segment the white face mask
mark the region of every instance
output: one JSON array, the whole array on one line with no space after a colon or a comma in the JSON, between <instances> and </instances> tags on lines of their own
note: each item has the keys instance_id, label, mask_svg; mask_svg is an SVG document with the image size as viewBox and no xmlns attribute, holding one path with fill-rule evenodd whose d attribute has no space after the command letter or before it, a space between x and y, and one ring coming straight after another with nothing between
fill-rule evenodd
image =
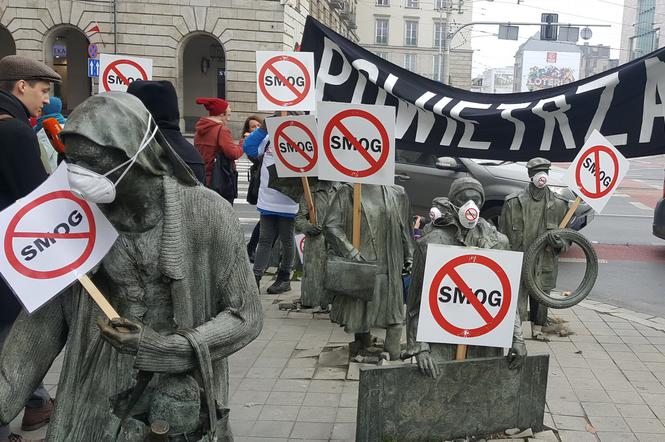
<instances>
[{"instance_id":1,"label":"white face mask","mask_svg":"<svg viewBox=\"0 0 665 442\"><path fill-rule=\"evenodd\" d=\"M537 172L531 179L532 183L538 188L544 188L547 184L548 180L548 176L547 172Z\"/></svg>"},{"instance_id":2,"label":"white face mask","mask_svg":"<svg viewBox=\"0 0 665 442\"><path fill-rule=\"evenodd\" d=\"M151 133L150 128L152 122L152 118L149 114L148 128L135 155L129 159L106 173L102 175L90 170L75 164L68 164L68 178L70 189L74 195L87 201L94 203L110 203L114 201L116 196L116 186L123 178L129 169L137 159L139 154L151 143L158 129L157 125ZM129 165L114 184L107 176L124 166Z\"/></svg>"},{"instance_id":3,"label":"white face mask","mask_svg":"<svg viewBox=\"0 0 665 442\"><path fill-rule=\"evenodd\" d=\"M438 208L434 207L432 207L429 212L429 217L431 221L433 221L441 217L442 216L441 212Z\"/></svg>"},{"instance_id":4,"label":"white face mask","mask_svg":"<svg viewBox=\"0 0 665 442\"><path fill-rule=\"evenodd\" d=\"M458 217L460 222L462 226L468 229L471 229L475 227L478 221L479 215L479 209L475 202L470 200L462 206L460 208L458 211Z\"/></svg>"}]
</instances>

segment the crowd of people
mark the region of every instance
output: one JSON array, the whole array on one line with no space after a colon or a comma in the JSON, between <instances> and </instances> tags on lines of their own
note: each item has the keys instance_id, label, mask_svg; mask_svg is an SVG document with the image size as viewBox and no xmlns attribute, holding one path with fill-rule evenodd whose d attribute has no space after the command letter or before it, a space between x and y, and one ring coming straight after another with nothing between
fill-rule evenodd
<instances>
[{"instance_id":1,"label":"crowd of people","mask_svg":"<svg viewBox=\"0 0 665 442\"><path fill-rule=\"evenodd\" d=\"M236 142L229 125L231 105L222 98L205 97L195 100L209 113L198 120L193 144L181 134L177 91L169 81L134 81L122 97L108 95L86 101L83 106L102 106L149 115L143 142L137 130L126 155L149 173L130 175L160 187L162 176L171 174L183 189L209 187L232 205L238 196L238 174L235 162L245 154L251 163L247 201L256 205L260 218L246 246L257 288L273 259L278 259L276 280L266 289L271 295L290 291L295 255L294 234L298 232L306 235L301 305L330 313L330 319L354 334L351 353L360 353L375 344L369 332L373 327L386 328L385 350L392 359L414 355L423 373L436 377L436 359L452 359L451 346L432 346L415 340L426 249L430 243L488 248L522 250L563 216L566 204L546 187L550 162L536 158L527 164L532 183L522 194L508 197L499 229L480 218L471 221L463 215L468 207L479 213L485 198L481 184L470 177L454 181L449 194L435 200L428 216L411 218L408 197L400 186L363 185L360 242L352 241L353 189L349 184L311 180L316 218L304 201L270 186L270 168L276 163L264 118L254 115L247 118ZM3 141L4 160L0 164L0 211L40 186L66 157L58 131L64 126L63 136L75 141L78 133L91 133L90 122L80 115L89 109L79 110L73 125L62 114L62 100L51 96L51 84L61 82L60 76L45 64L22 56L9 56L0 60L0 137ZM520 320L532 319L539 339L548 311L530 298L521 292L513 346L510 352L512 366L517 366L526 353L521 334ZM43 385L38 385L26 403L22 429L33 430L48 424L54 403ZM0 350L22 308L6 283L0 278ZM161 198L170 198L164 183L164 195L146 203L158 215L148 227L149 217L141 218L138 233L159 243L157 232L162 230ZM102 335L123 353L128 351L123 336L111 324L99 325ZM140 247L137 240L133 250L143 259L142 267L156 273L157 249ZM549 238L551 252L542 266L551 279L556 254L567 246L556 236ZM156 277L142 282L146 291L158 297L164 281ZM201 207L228 208L226 218L235 214L219 197L213 203L196 194ZM0 426L0 442L26 440ZM156 330L170 331L174 324L157 317L150 325ZM128 225L137 220L123 220L123 213L108 212L115 224ZM149 144L164 155L140 158L140 154ZM112 269L107 277L121 281L125 276L121 268ZM230 315L239 315L241 301L227 293L229 305L239 303ZM502 349L487 351L470 348L470 355L500 354ZM407 349L403 351L400 344L403 323L407 326ZM148 187L135 190L138 198L151 198ZM111 117L114 127L122 127L121 115ZM246 276L236 275L237 288L245 284ZM123 320L122 326L140 329L141 325ZM159 128L146 142L152 122ZM196 274L196 261L186 265L192 275ZM105 147L96 135L90 135L100 148ZM108 137L122 138L121 129ZM215 317L214 310L205 320Z\"/></svg>"}]
</instances>

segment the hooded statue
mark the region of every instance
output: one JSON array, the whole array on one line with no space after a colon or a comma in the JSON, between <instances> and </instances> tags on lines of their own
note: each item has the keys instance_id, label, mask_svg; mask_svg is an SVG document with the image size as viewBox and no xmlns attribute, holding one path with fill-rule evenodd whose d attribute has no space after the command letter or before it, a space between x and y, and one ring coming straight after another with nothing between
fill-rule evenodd
<instances>
[{"instance_id":1,"label":"hooded statue","mask_svg":"<svg viewBox=\"0 0 665 442\"><path fill-rule=\"evenodd\" d=\"M353 208L354 188L350 185L346 184L341 186L333 198L324 221L325 237L329 253L350 260L375 262L378 268L373 286L372 301L367 301L339 294L333 297L330 320L343 326L346 332L354 333L356 338L351 349L353 354L356 348L362 349L371 346L370 329L374 327L387 329L385 347L393 360L399 358L399 348L404 315L402 271L410 268L413 250L409 220L409 199L401 186L362 185L361 202L362 200L360 245L357 250L352 244ZM339 275L340 279L349 275Z\"/></svg>"},{"instance_id":2,"label":"hooded statue","mask_svg":"<svg viewBox=\"0 0 665 442\"><path fill-rule=\"evenodd\" d=\"M435 244L505 250L510 250L507 237L497 231L496 227L477 215L477 223L473 226L463 226L459 209L472 201L478 211L484 203L484 193L481 183L471 177L463 177L457 179L452 183L448 198L439 197L432 202L442 215L427 225L423 235L416 243L412 273L412 282L409 290L407 316L407 348L403 357L415 356L422 372L433 377L439 375L436 363L455 359L457 345L420 342L416 340L428 244ZM512 368L519 367L526 353L526 347L523 339L519 315L515 315L513 346L509 353ZM503 356L503 348L473 346L467 346L467 358Z\"/></svg>"},{"instance_id":3,"label":"hooded statue","mask_svg":"<svg viewBox=\"0 0 665 442\"><path fill-rule=\"evenodd\" d=\"M296 231L306 234L306 239L303 252L303 273L301 287L301 304L306 307L320 306L323 310L327 310L330 300L323 286L323 277L327 255L325 239L322 225L332 199L341 184L334 182L310 179L310 186L317 217L317 224L311 223L309 211L305 197L301 198L298 212L295 218Z\"/></svg>"},{"instance_id":4,"label":"hooded statue","mask_svg":"<svg viewBox=\"0 0 665 442\"><path fill-rule=\"evenodd\" d=\"M110 251L89 275L121 317L107 322L92 299L77 282L30 316L23 311L10 333L0 356L0 422L11 422L59 353L64 350L63 366L58 384L58 398L47 433L47 441L143 441L151 424L158 420L169 423L169 434L195 441L216 435L220 441L232 439L228 423L228 356L254 340L262 326L261 307L247 257L241 228L229 204L213 192L198 184L190 169L154 129L150 115L141 102L131 94L111 93L92 96L73 111L62 134L72 175L72 164L93 174L104 174L131 159L136 160L108 175L116 190L100 208L120 234Z\"/></svg>"}]
</instances>

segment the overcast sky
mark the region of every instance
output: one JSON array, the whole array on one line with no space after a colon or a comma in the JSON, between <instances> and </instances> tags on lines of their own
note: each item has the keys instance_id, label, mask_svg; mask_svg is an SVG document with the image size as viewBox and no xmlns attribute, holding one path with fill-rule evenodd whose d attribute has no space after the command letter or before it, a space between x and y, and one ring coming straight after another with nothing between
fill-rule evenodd
<instances>
[{"instance_id":1,"label":"overcast sky","mask_svg":"<svg viewBox=\"0 0 665 442\"><path fill-rule=\"evenodd\" d=\"M592 45L603 44L613 48L611 58L618 58L619 54L623 8L623 0L524 0L518 5L516 0L474 0L473 5L473 21L539 22L542 13L549 12L559 13L559 22L612 25L610 28L591 27L593 36L588 42ZM473 51L473 76L478 75L488 68L510 66L514 65L514 56L517 48L540 29L536 26L520 26L518 41L499 40L496 36L499 27L495 25L473 25L471 36ZM467 4L472 0L464 0ZM580 44L584 41L580 39Z\"/></svg>"}]
</instances>

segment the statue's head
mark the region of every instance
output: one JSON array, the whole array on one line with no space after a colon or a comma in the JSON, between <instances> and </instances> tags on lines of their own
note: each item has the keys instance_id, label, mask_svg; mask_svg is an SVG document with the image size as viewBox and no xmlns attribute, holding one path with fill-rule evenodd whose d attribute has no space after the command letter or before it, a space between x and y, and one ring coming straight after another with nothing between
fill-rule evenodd
<instances>
[{"instance_id":1,"label":"statue's head","mask_svg":"<svg viewBox=\"0 0 665 442\"><path fill-rule=\"evenodd\" d=\"M549 171L551 167L551 162L545 158L537 157L528 161L526 165L531 183L537 188L541 189L547 186Z\"/></svg>"},{"instance_id":2,"label":"statue's head","mask_svg":"<svg viewBox=\"0 0 665 442\"><path fill-rule=\"evenodd\" d=\"M484 202L484 191L480 182L472 177L463 177L455 180L451 185L448 198L452 205L456 207L459 221L462 226L468 229L475 227L478 221L480 213L480 209Z\"/></svg>"},{"instance_id":3,"label":"statue's head","mask_svg":"<svg viewBox=\"0 0 665 442\"><path fill-rule=\"evenodd\" d=\"M109 203L114 200L116 189L118 194L135 192L141 190L141 183L157 176L172 175L186 185L196 185L196 180L187 165L180 159L160 133L150 114L137 98L128 93L111 93L91 96L74 110L60 135L65 145L65 154L70 165L69 172L70 182L73 191L80 190L80 194L92 202Z\"/></svg>"},{"instance_id":4,"label":"statue's head","mask_svg":"<svg viewBox=\"0 0 665 442\"><path fill-rule=\"evenodd\" d=\"M471 200L480 208L484 203L485 196L484 194L484 190L481 183L477 180L471 177L462 177L453 181L450 188L448 198L453 205L460 207Z\"/></svg>"}]
</instances>

